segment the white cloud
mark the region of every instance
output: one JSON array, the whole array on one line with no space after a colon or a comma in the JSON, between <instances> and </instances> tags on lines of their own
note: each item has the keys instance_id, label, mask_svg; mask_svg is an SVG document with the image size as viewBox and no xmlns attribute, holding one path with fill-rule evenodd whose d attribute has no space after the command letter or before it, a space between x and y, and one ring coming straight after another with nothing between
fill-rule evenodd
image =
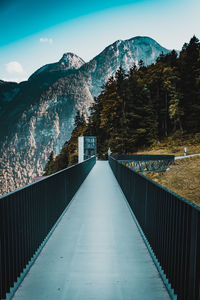
<instances>
[{"instance_id":1,"label":"white cloud","mask_svg":"<svg viewBox=\"0 0 200 300\"><path fill-rule=\"evenodd\" d=\"M20 77L22 78L16 77L3 77L2 79L3 81L12 82L19 82L17 83L28 80L28 78L26 77Z\"/></svg>"},{"instance_id":2,"label":"white cloud","mask_svg":"<svg viewBox=\"0 0 200 300\"><path fill-rule=\"evenodd\" d=\"M9 74L10 73L25 74L25 72L21 64L20 63L16 61L12 61L13 62L9 62L7 65L6 63L6 70Z\"/></svg>"},{"instance_id":3,"label":"white cloud","mask_svg":"<svg viewBox=\"0 0 200 300\"><path fill-rule=\"evenodd\" d=\"M51 38L40 38L40 42L43 43L47 43L52 44L53 43L53 39Z\"/></svg>"}]
</instances>

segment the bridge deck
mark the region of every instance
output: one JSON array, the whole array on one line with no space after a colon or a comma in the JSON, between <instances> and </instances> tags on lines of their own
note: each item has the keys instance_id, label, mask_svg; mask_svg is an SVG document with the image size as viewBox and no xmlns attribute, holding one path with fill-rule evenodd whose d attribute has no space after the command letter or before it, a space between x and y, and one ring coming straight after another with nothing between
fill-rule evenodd
<instances>
[{"instance_id":1,"label":"bridge deck","mask_svg":"<svg viewBox=\"0 0 200 300\"><path fill-rule=\"evenodd\" d=\"M147 300L145 299L161 300L170 299L162 281L136 226L124 199L124 196L107 162L97 162L95 166L78 191L72 201L67 212L62 219L14 296L14 300L55 300L59 299L80 300L116 300L120 299L129 300Z\"/></svg>"}]
</instances>

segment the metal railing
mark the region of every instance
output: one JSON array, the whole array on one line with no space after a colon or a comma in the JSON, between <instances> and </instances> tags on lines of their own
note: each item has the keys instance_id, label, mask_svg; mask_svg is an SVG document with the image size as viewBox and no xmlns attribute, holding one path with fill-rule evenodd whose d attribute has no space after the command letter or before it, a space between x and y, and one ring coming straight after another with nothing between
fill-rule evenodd
<instances>
[{"instance_id":1,"label":"metal railing","mask_svg":"<svg viewBox=\"0 0 200 300\"><path fill-rule=\"evenodd\" d=\"M175 156L171 155L117 155L113 157L122 163L126 166L138 172L144 173L153 172L163 172L167 170L170 165L174 162L175 158Z\"/></svg>"},{"instance_id":2,"label":"metal railing","mask_svg":"<svg viewBox=\"0 0 200 300\"><path fill-rule=\"evenodd\" d=\"M36 252L70 201L96 162L96 156L85 161L51 175L46 178L3 196L0 199L0 286L0 299L5 299L6 295L13 286L16 281Z\"/></svg>"},{"instance_id":3,"label":"metal railing","mask_svg":"<svg viewBox=\"0 0 200 300\"><path fill-rule=\"evenodd\" d=\"M134 214L163 270L172 286L179 300L200 300L200 208L194 204L172 192L122 164L112 157L109 157L109 163L123 191Z\"/></svg>"},{"instance_id":4,"label":"metal railing","mask_svg":"<svg viewBox=\"0 0 200 300\"><path fill-rule=\"evenodd\" d=\"M142 161L161 160L168 160L166 159L174 160L175 155L145 155L141 154L135 155L117 154L119 155L113 155L111 156L117 160L121 160L119 161L126 160Z\"/></svg>"}]
</instances>

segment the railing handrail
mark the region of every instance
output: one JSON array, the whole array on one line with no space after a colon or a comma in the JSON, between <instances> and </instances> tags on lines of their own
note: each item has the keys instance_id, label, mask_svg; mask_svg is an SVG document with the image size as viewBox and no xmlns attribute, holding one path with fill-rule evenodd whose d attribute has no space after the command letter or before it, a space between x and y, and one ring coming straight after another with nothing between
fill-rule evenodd
<instances>
[{"instance_id":1,"label":"railing handrail","mask_svg":"<svg viewBox=\"0 0 200 300\"><path fill-rule=\"evenodd\" d=\"M20 191L24 189L28 188L33 185L37 184L42 181L48 180L49 178L59 174L60 173L61 173L72 168L77 165L82 164L82 163L87 161L94 157L97 157L94 155L87 159L82 162L72 165L56 172L52 174L45 176L43 177L45 178L42 178L34 182L32 182L23 186L12 191L8 193L4 194L0 196L0 200L4 198Z\"/></svg>"},{"instance_id":2,"label":"railing handrail","mask_svg":"<svg viewBox=\"0 0 200 300\"><path fill-rule=\"evenodd\" d=\"M135 173L139 176L140 176L146 180L150 182L154 185L157 186L162 189L174 196L178 198L181 202L182 201L188 205L192 206L193 208L198 210L200 213L200 207L194 203L190 201L176 193L165 187L149 178L150 177L147 177L140 173L132 169L130 169L131 171ZM119 160L112 156L109 157L112 158L114 160L118 161L118 163L123 164ZM124 166L126 167L125 164Z\"/></svg>"},{"instance_id":3,"label":"railing handrail","mask_svg":"<svg viewBox=\"0 0 200 300\"><path fill-rule=\"evenodd\" d=\"M173 155L159 155L143 154L111 154L111 157L115 158L117 160L137 160L169 160L174 160L175 156Z\"/></svg>"}]
</instances>

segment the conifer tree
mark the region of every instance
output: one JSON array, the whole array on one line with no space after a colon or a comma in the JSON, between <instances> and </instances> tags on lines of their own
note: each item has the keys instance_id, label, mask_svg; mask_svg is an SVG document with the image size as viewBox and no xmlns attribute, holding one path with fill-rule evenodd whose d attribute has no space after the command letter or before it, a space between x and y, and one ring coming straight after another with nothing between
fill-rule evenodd
<instances>
[{"instance_id":1,"label":"conifer tree","mask_svg":"<svg viewBox=\"0 0 200 300\"><path fill-rule=\"evenodd\" d=\"M83 124L85 120L82 112L82 115L78 109L77 111L74 122L75 127L82 125L83 125Z\"/></svg>"},{"instance_id":2,"label":"conifer tree","mask_svg":"<svg viewBox=\"0 0 200 300\"><path fill-rule=\"evenodd\" d=\"M48 159L47 163L44 169L44 175L46 176L51 174L52 169L54 161L54 153L52 150L51 152Z\"/></svg>"},{"instance_id":3,"label":"conifer tree","mask_svg":"<svg viewBox=\"0 0 200 300\"><path fill-rule=\"evenodd\" d=\"M195 36L190 40L189 44L185 45L180 54L180 58L179 62L181 79L181 87L183 95L183 99L184 121L184 125L191 133L195 128L196 133L200 128L200 122L199 118L200 110L200 93L199 95L200 83L196 80L200 75L200 42Z\"/></svg>"}]
</instances>

